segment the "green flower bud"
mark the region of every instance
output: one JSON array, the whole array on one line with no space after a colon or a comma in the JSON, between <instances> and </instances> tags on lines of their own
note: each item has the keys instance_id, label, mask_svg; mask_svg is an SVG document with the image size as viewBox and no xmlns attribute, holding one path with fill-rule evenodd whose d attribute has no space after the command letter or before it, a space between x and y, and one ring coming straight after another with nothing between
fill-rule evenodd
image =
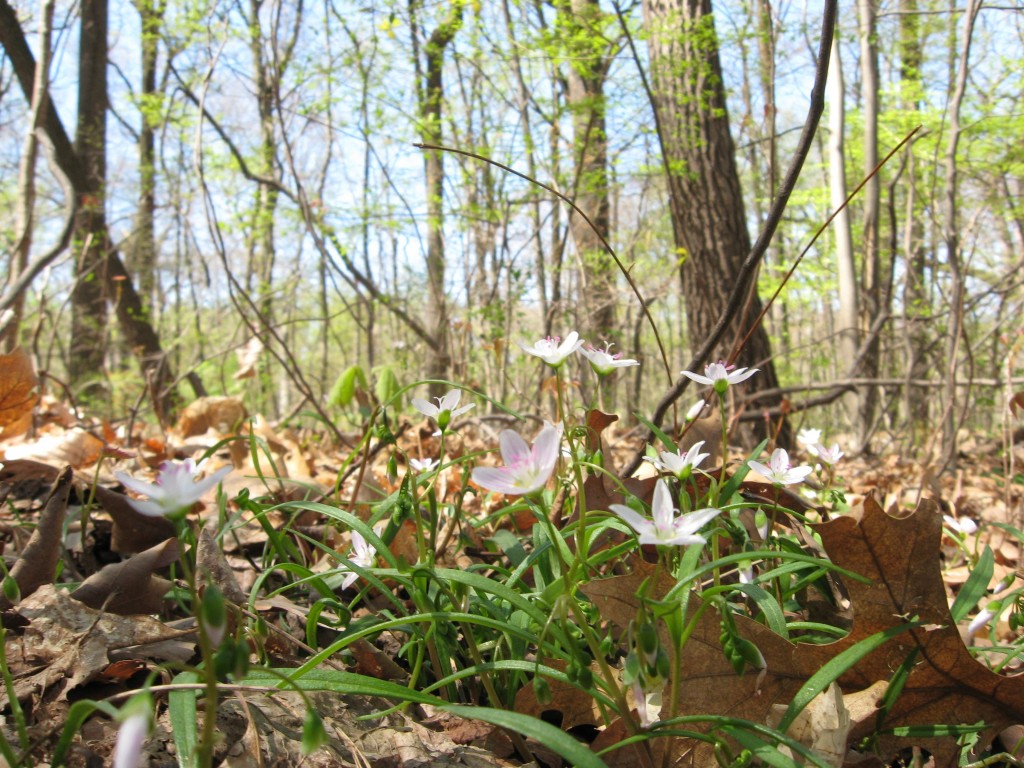
<instances>
[{"instance_id":1,"label":"green flower bud","mask_svg":"<svg viewBox=\"0 0 1024 768\"><path fill-rule=\"evenodd\" d=\"M20 589L13 577L8 574L3 578L2 589L4 597L12 604L17 604L21 599Z\"/></svg>"},{"instance_id":2,"label":"green flower bud","mask_svg":"<svg viewBox=\"0 0 1024 768\"><path fill-rule=\"evenodd\" d=\"M302 735L301 750L303 755L307 756L324 744L329 740L321 718L314 709L308 708L306 714L303 725Z\"/></svg>"},{"instance_id":3,"label":"green flower bud","mask_svg":"<svg viewBox=\"0 0 1024 768\"><path fill-rule=\"evenodd\" d=\"M214 647L219 646L224 636L227 615L225 602L222 592L216 585L211 583L206 586L203 592L200 611L202 624L207 636Z\"/></svg>"},{"instance_id":4,"label":"green flower bud","mask_svg":"<svg viewBox=\"0 0 1024 768\"><path fill-rule=\"evenodd\" d=\"M551 703L552 699L552 694L550 686L546 679L539 676L533 679L534 692L538 702L542 705L547 705Z\"/></svg>"}]
</instances>

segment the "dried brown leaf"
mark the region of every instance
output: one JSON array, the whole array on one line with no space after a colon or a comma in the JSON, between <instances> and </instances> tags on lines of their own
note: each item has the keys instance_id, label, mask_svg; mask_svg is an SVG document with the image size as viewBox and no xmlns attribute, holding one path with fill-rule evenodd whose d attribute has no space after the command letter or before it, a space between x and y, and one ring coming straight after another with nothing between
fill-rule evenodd
<instances>
[{"instance_id":1,"label":"dried brown leaf","mask_svg":"<svg viewBox=\"0 0 1024 768\"><path fill-rule=\"evenodd\" d=\"M114 522L111 541L111 549L115 552L126 555L144 551L176 535L175 527L163 517L152 517L141 514L134 509L126 496L98 485L95 489L95 497L99 504L111 517Z\"/></svg>"},{"instance_id":2,"label":"dried brown leaf","mask_svg":"<svg viewBox=\"0 0 1024 768\"><path fill-rule=\"evenodd\" d=\"M11 661L17 695L20 701L39 696L52 687L59 686L59 695L62 699L70 690L100 674L110 663L109 651L176 638L186 634L169 628L156 620L145 616L124 617L104 613L88 607L52 585L45 585L19 605L19 613L30 621L21 637L9 639L8 657Z\"/></svg>"},{"instance_id":3,"label":"dried brown leaf","mask_svg":"<svg viewBox=\"0 0 1024 768\"><path fill-rule=\"evenodd\" d=\"M22 348L18 347L9 354L0 354L0 437L7 438L24 433L31 425L31 412L38 400L37 388L38 383L30 357Z\"/></svg>"},{"instance_id":4,"label":"dried brown leaf","mask_svg":"<svg viewBox=\"0 0 1024 768\"><path fill-rule=\"evenodd\" d=\"M63 526L67 511L68 501L73 479L73 469L69 466L60 472L41 513L36 528L24 549L11 569L10 574L17 584L22 598L28 597L40 587L53 581L59 559L63 535Z\"/></svg>"},{"instance_id":5,"label":"dried brown leaf","mask_svg":"<svg viewBox=\"0 0 1024 768\"><path fill-rule=\"evenodd\" d=\"M155 574L178 559L179 548L177 538L170 538L160 544L119 563L108 565L85 580L70 596L90 607L121 615L150 614L159 613L172 582Z\"/></svg>"},{"instance_id":6,"label":"dried brown leaf","mask_svg":"<svg viewBox=\"0 0 1024 768\"><path fill-rule=\"evenodd\" d=\"M180 415L177 429L183 438L204 434L211 429L223 434L228 434L237 430L245 421L248 415L247 411L240 398L230 397L203 397L189 404Z\"/></svg>"},{"instance_id":7,"label":"dried brown leaf","mask_svg":"<svg viewBox=\"0 0 1024 768\"><path fill-rule=\"evenodd\" d=\"M78 469L94 464L101 458L104 446L103 441L81 428L67 430L57 427L33 441L14 445L6 449L5 454L7 459L30 460L56 466L69 465Z\"/></svg>"},{"instance_id":8,"label":"dried brown leaf","mask_svg":"<svg viewBox=\"0 0 1024 768\"><path fill-rule=\"evenodd\" d=\"M1024 721L1024 676L999 676L970 656L951 617L939 565L942 517L933 501L925 501L909 516L894 519L869 497L860 520L847 516L815 527L833 563L867 578L867 583L851 580L846 584L854 610L853 628L847 637L828 645L793 644L748 618L736 617L737 630L759 648L767 663L767 674L759 684L755 675L736 676L719 645L719 620L714 610L705 610L678 661L683 676L675 714L726 715L764 723L774 704L787 705L809 676L838 654L874 634L916 619L924 625L899 635L860 661L838 680L846 694L869 691L866 701L877 702L879 681L887 681L912 653L917 657L902 692L881 724L869 713L855 717L853 738L867 734L857 732L903 726L986 722L989 727L982 735L982 745L987 744L1001 728ZM583 589L604 616L624 628L637 609L636 588L652 571L650 564L636 564L632 574L588 583ZM938 768L955 766L959 750L953 739L926 739L881 735L877 743L883 758L911 745L930 750ZM682 740L671 746L681 765L704 766L715 761L706 744ZM649 588L651 597L662 596L672 584L663 578Z\"/></svg>"},{"instance_id":9,"label":"dried brown leaf","mask_svg":"<svg viewBox=\"0 0 1024 768\"><path fill-rule=\"evenodd\" d=\"M232 377L236 380L240 380L256 376L256 365L265 347L261 339L257 337L253 337L242 347L236 350L236 355L239 365L238 369Z\"/></svg>"}]
</instances>

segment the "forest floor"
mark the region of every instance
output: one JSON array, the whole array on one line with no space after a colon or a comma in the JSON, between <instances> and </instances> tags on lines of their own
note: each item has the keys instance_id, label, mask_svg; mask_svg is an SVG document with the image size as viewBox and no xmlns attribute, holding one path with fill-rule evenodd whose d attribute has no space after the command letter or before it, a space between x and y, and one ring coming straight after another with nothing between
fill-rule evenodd
<instances>
[{"instance_id":1,"label":"forest floor","mask_svg":"<svg viewBox=\"0 0 1024 768\"><path fill-rule=\"evenodd\" d=\"M167 566L179 553L166 544L167 530L146 519L126 523L123 489L115 470L151 482L163 461L207 457L206 473L230 466L220 497L213 489L193 509L195 519L218 536L213 553L197 545L201 566L213 573L228 600L240 606L234 620L265 626L258 655L273 668L296 668L338 634L329 621L308 623L312 606L286 591L268 572L271 528L286 532L305 567L329 570L310 540L343 553L350 549L350 535L316 510L279 512L271 505L262 525L232 501L242 496L275 504L309 498L348 509L366 519L372 506L399 489L406 466L389 480L388 451L369 443L368 462L351 461L352 450L316 433L276 428L258 416L236 433L241 404L227 399L194 404L173 430L136 422L131 426L80 422L65 405L45 398L34 410L34 427L17 437L0 441L0 522L8 571L40 555L31 533L39 530L64 467L74 470L68 501L61 512L56 586L51 574L33 572L4 616L6 663L26 720L22 735L8 705L2 733L15 746L27 735L31 751L27 764L46 764L79 701L108 701L118 708L143 684L155 685L156 717L144 751L149 766L178 765L179 728L162 689L198 659L194 621L181 601L167 598L176 583ZM314 691L304 697L292 691L271 696L237 685L223 693L217 713L215 764L230 766L497 766L532 764L501 728L461 717L423 703L395 709L392 702L371 696ZM918 565L940 571L948 602L952 604L985 546L993 552L990 589L1021 568L1022 484L1018 473L1008 484L1005 453L996 441L965 442L955 471L937 475L928 466L899 454L844 457L837 471L850 509L859 510L869 496L898 517L913 511L921 499L934 499L946 520L936 562ZM470 524L494 513L484 494L466 494L461 527L441 530L438 566L468 570L494 560L488 540L499 527L522 536L534 522L525 512L483 525ZM406 685L410 673L397 636L384 633L369 642L359 641L324 665ZM83 718L67 754L67 765L99 766L109 761L120 723L97 714ZM516 697L527 713L552 715L579 738L590 741L601 732L590 703L561 697L548 707ZM452 459L495 448L500 421L469 418L447 437L446 454ZM395 428L402 455L424 459L437 455L438 439L427 420ZM638 432L612 428L603 431L607 455L619 466L639 448ZM322 746L303 757L303 722L309 703L319 712L327 736ZM465 489L462 465L454 462L437 479L441 499ZM416 536L403 529L391 544L392 554L416 562ZM989 636L974 637L974 646L1016 640L1004 616ZM564 761L545 745L526 740L536 765L561 765ZM387 604L371 591L354 603L357 617ZM1002 671L1016 671L1018 660Z\"/></svg>"}]
</instances>

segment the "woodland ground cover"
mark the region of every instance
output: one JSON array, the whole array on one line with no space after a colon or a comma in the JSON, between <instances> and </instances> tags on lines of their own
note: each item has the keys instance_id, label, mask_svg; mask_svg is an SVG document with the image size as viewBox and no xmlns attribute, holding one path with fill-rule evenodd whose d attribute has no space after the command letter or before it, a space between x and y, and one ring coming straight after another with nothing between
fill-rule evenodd
<instances>
[{"instance_id":1,"label":"woodland ground cover","mask_svg":"<svg viewBox=\"0 0 1024 768\"><path fill-rule=\"evenodd\" d=\"M550 376L543 396L553 419L540 425L507 412L496 422L476 410L505 408L457 384L440 398L409 397L428 385L414 382L379 401L354 378L336 397L371 403L356 445L345 449L314 433L277 429L220 399L196 402L164 437L133 440L104 424L85 431L57 402L36 402L30 364L4 358L23 378L4 377L2 417L7 425L34 415L39 432L4 441L3 486L8 547L2 664L8 713L1 747L9 764L83 764L110 756L118 767L168 759L182 765L236 764L235 760L328 765L723 765L988 765L1013 763L1020 748L1024 678L1016 675L1020 652L1020 494L991 446L976 445L953 486L912 461L851 459L819 429L804 428L792 453L764 442L749 452L729 443L729 400L756 372L713 364L689 377L706 388L687 420L705 439L684 433L679 443L659 430L653 445L615 427L616 417L585 406L565 373L583 343L573 335L522 346ZM596 377L614 376L616 368L588 349ZM635 477L619 472L639 449L647 459Z\"/></svg>"}]
</instances>

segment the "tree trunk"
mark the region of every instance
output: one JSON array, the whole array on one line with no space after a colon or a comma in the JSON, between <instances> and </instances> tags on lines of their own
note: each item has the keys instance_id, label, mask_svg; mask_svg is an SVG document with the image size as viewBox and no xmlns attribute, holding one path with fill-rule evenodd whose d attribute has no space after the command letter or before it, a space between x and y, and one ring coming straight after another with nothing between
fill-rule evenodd
<instances>
[{"instance_id":1,"label":"tree trunk","mask_svg":"<svg viewBox=\"0 0 1024 768\"><path fill-rule=\"evenodd\" d=\"M943 405L944 413L942 432L943 448L942 454L944 468L955 467L958 445L957 434L961 417L957 389L958 358L963 338L963 323L965 280L962 269L959 238L957 197L958 179L957 150L961 132L960 111L967 85L970 51L976 18L981 5L979 0L968 0L964 18L964 34L954 88L950 99L948 139L944 158L945 182L943 208L943 237L950 274L949 296L948 300L949 322Z\"/></svg>"},{"instance_id":2,"label":"tree trunk","mask_svg":"<svg viewBox=\"0 0 1024 768\"><path fill-rule=\"evenodd\" d=\"M173 384L175 378L168 366L157 335L142 309L142 304L116 250L109 248L104 251L105 262L103 271L107 292L114 301L116 314L126 342L135 354L144 377L150 388L158 415L164 418L176 407L178 400ZM0 0L0 42L10 60L22 91L28 96L32 91L36 65L17 15L6 0ZM51 102L47 100L43 125L53 148L55 161L70 182L77 198L83 203L89 199L85 162L76 153ZM197 395L205 395L200 378L192 372L188 377ZM109 241L102 205L99 209L103 241Z\"/></svg>"},{"instance_id":3,"label":"tree trunk","mask_svg":"<svg viewBox=\"0 0 1024 768\"><path fill-rule=\"evenodd\" d=\"M844 85L838 40L832 39L828 81L829 119L828 159L831 208L839 211L832 223L831 228L835 236L839 295L839 311L836 324L839 356L838 375L843 376L855 373L850 368L858 353L858 291L849 208L840 208L848 195L845 172L844 130L845 118L845 102ZM844 405L851 422L858 416L858 396L852 392L844 398Z\"/></svg>"},{"instance_id":4,"label":"tree trunk","mask_svg":"<svg viewBox=\"0 0 1024 768\"><path fill-rule=\"evenodd\" d=\"M868 175L878 165L878 125L879 91L876 0L857 0L860 45L861 95L864 113L864 175ZM880 314L888 308L882 306L882 280L879 244L880 204L880 177L876 174L869 179L861 194L863 206L861 305L861 332L866 333ZM862 390L859 400L858 443L863 450L878 404L878 389L872 385ZM877 378L880 365L880 338L877 334L865 354L858 374L866 378Z\"/></svg>"},{"instance_id":5,"label":"tree trunk","mask_svg":"<svg viewBox=\"0 0 1024 768\"><path fill-rule=\"evenodd\" d=\"M427 222L427 329L434 343L426 368L427 377L433 379L447 379L451 366L448 305L445 287L446 265L444 235L443 191L444 185L443 152L427 150L424 154L424 164ZM435 28L424 46L425 61L418 90L421 125L421 133L424 143L437 145L442 142L444 88L443 83L444 51L452 41L462 22L463 0L454 0L449 16ZM436 384L433 389L439 393L445 388ZM417 72L421 69L417 52ZM417 32L414 22L413 35Z\"/></svg>"},{"instance_id":6,"label":"tree trunk","mask_svg":"<svg viewBox=\"0 0 1024 768\"><path fill-rule=\"evenodd\" d=\"M27 269L33 240L36 178L35 173L39 147L38 132L42 129L49 98L49 80L51 35L54 6L53 0L42 0L40 7L40 23L39 34L40 62L35 74L30 103L30 114L20 163L18 186L19 191L17 229L14 261L8 278L9 287ZM20 327L24 315L25 291L17 291L13 298L12 316L6 341L6 351L10 352L19 345Z\"/></svg>"},{"instance_id":7,"label":"tree trunk","mask_svg":"<svg viewBox=\"0 0 1024 768\"><path fill-rule=\"evenodd\" d=\"M283 65L278 62L267 62L263 49L264 37L260 16L263 0L250 0L250 43L259 123L258 172L263 177L272 178L276 177L277 145L274 118L274 105ZM275 216L279 190L272 184L259 181L257 185L250 244L251 268L256 279L255 292L258 297L257 303L263 316L263 324L273 323L273 276L276 253L275 244Z\"/></svg>"},{"instance_id":8,"label":"tree trunk","mask_svg":"<svg viewBox=\"0 0 1024 768\"><path fill-rule=\"evenodd\" d=\"M560 24L566 32L569 60L568 77L568 103L572 118L575 168L574 201L589 217L593 227L576 214L570 214L570 226L583 272L580 283L583 294L580 304L588 310L581 329L596 341L608 340L615 331L615 298L616 266L602 244L600 237L607 239L610 233L610 212L607 163L606 106L604 87L609 65L608 46L598 26L602 18L599 0L570 0L559 3Z\"/></svg>"},{"instance_id":9,"label":"tree trunk","mask_svg":"<svg viewBox=\"0 0 1024 768\"><path fill-rule=\"evenodd\" d=\"M69 346L69 376L72 386L81 386L97 379L103 370L106 344L107 309L104 286L107 281L106 257L110 247L105 219L105 197L107 80L106 76L108 11L107 0L83 0L81 9L78 92L78 115L74 148L82 167L81 185L77 190L79 201L74 240L76 255L76 279L71 292L71 342Z\"/></svg>"},{"instance_id":10,"label":"tree trunk","mask_svg":"<svg viewBox=\"0 0 1024 768\"><path fill-rule=\"evenodd\" d=\"M643 0L644 17L648 33L654 106L658 114L667 171L672 224L690 338L700 339L709 335L727 301L740 267L751 248L722 82L722 71L710 0ZM736 358L736 365L761 367L761 373L749 381L752 391L778 387L766 330L759 326ZM726 339L715 355L728 359L734 347L745 335L763 307L752 285L746 308L731 319ZM788 442L788 431L779 438Z\"/></svg>"},{"instance_id":11,"label":"tree trunk","mask_svg":"<svg viewBox=\"0 0 1024 768\"><path fill-rule=\"evenodd\" d=\"M151 310L156 288L156 251L154 222L156 205L155 115L153 111L157 94L157 63L159 38L165 6L162 0L136 0L136 7L139 14L142 28L141 51L141 95L140 126L137 142L140 188L132 236L127 256L128 267L136 276L140 298L145 311Z\"/></svg>"},{"instance_id":12,"label":"tree trunk","mask_svg":"<svg viewBox=\"0 0 1024 768\"><path fill-rule=\"evenodd\" d=\"M913 139L906 149L907 167L906 198L904 217L902 250L906 264L904 273L903 302L905 317L904 339L907 362L906 376L908 383L904 388L906 417L911 425L915 444L917 435L927 430L929 418L929 399L925 388L910 386L908 382L927 379L930 368L926 354L929 333L925 316L932 311L925 292L925 250L923 246L924 233L917 207L916 185L917 181L915 150ZM900 105L903 110L914 113L920 108L922 91L921 66L923 61L917 0L901 0L899 22L900 90Z\"/></svg>"}]
</instances>

